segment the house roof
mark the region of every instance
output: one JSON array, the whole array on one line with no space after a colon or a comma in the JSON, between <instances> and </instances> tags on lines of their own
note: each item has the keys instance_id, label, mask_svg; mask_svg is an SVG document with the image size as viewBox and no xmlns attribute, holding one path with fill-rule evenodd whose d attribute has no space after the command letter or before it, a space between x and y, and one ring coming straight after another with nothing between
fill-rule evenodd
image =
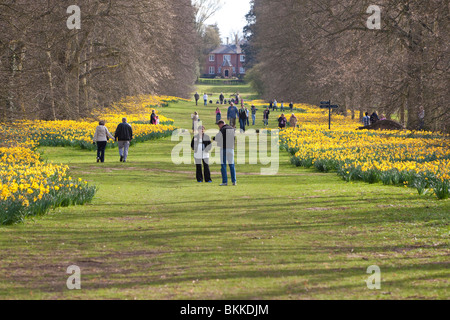
<instances>
[{"instance_id":1,"label":"house roof","mask_svg":"<svg viewBox=\"0 0 450 320\"><path fill-rule=\"evenodd\" d=\"M218 48L211 52L211 54L241 54L242 52L241 47L236 45L220 45Z\"/></svg>"}]
</instances>

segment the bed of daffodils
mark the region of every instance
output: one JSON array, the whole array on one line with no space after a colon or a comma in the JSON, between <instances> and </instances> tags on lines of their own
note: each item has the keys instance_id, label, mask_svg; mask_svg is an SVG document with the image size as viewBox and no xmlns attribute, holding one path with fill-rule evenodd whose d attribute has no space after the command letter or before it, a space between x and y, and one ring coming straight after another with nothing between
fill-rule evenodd
<instances>
[{"instance_id":1,"label":"bed of daffodils","mask_svg":"<svg viewBox=\"0 0 450 320\"><path fill-rule=\"evenodd\" d=\"M450 183L450 136L426 132L396 131L376 131L356 130L361 124L347 117L335 114L332 117L332 129L328 130L328 112L313 106L302 105L297 107L307 111L296 115L298 119L298 127L284 130L280 133L282 146L293 154L292 162L297 166L314 167L323 172L335 171L347 181L360 180L370 183L382 182L387 185L394 185L415 188L421 196L428 193L434 193L438 199L448 199ZM288 121L291 115L287 115Z\"/></svg>"},{"instance_id":2,"label":"bed of daffodils","mask_svg":"<svg viewBox=\"0 0 450 320\"><path fill-rule=\"evenodd\" d=\"M169 102L174 102L181 99L170 97L141 96L127 98L98 114L94 114L91 118L78 121L20 121L9 124L1 124L0 129L1 140L0 145L0 225L7 225L22 222L25 218L45 214L52 208L73 205L80 205L90 202L94 196L97 189L81 179L72 179L69 175L67 166L42 162L36 150L36 146L75 146L87 149L95 149L92 139L99 120L104 120L113 136L117 125L126 117L133 127L134 137L134 143L155 139L170 135L174 129L172 120L160 115L157 109ZM153 110L158 114L161 125L150 125L150 115ZM109 146L115 146L116 142L110 141Z\"/></svg>"},{"instance_id":3,"label":"bed of daffodils","mask_svg":"<svg viewBox=\"0 0 450 320\"><path fill-rule=\"evenodd\" d=\"M80 179L72 179L68 174L68 167L66 166L47 163L41 161L39 155L34 151L35 144L32 140L24 143L17 143L16 145L7 147L0 147L0 225L7 225L21 222L27 217L46 214L50 208L62 207L72 205L81 205L90 202L93 198L97 189L88 185L87 182Z\"/></svg>"}]
</instances>

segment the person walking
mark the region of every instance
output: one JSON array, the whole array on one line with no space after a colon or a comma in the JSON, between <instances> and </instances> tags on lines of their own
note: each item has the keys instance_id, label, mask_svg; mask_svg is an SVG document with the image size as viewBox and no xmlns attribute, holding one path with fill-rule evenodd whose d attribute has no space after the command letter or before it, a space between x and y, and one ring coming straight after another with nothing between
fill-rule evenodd
<instances>
[{"instance_id":1,"label":"person walking","mask_svg":"<svg viewBox=\"0 0 450 320\"><path fill-rule=\"evenodd\" d=\"M266 108L266 109L263 114L263 121L265 126L268 126L270 112L269 108Z\"/></svg>"},{"instance_id":2,"label":"person walking","mask_svg":"<svg viewBox=\"0 0 450 320\"><path fill-rule=\"evenodd\" d=\"M196 126L199 119L199 116L197 111L195 112L193 112L195 113L191 115L192 123L192 130L194 131Z\"/></svg>"},{"instance_id":3,"label":"person walking","mask_svg":"<svg viewBox=\"0 0 450 320\"><path fill-rule=\"evenodd\" d=\"M252 125L255 126L256 118L256 112L258 109L253 105L251 106L252 120Z\"/></svg>"},{"instance_id":4,"label":"person walking","mask_svg":"<svg viewBox=\"0 0 450 320\"><path fill-rule=\"evenodd\" d=\"M284 101L282 101L281 104L281 109L280 107L281 112L284 112Z\"/></svg>"},{"instance_id":5,"label":"person walking","mask_svg":"<svg viewBox=\"0 0 450 320\"><path fill-rule=\"evenodd\" d=\"M231 102L227 112L227 119L229 122L230 126L233 126L231 127L236 128L236 120L238 116L238 110L236 106L235 106L233 102Z\"/></svg>"},{"instance_id":6,"label":"person walking","mask_svg":"<svg viewBox=\"0 0 450 320\"><path fill-rule=\"evenodd\" d=\"M118 142L119 151L120 157L120 162L125 162L127 161L130 144L133 138L133 131L131 125L127 123L127 118L123 118L121 124L119 124L115 132L115 138Z\"/></svg>"},{"instance_id":7,"label":"person walking","mask_svg":"<svg viewBox=\"0 0 450 320\"><path fill-rule=\"evenodd\" d=\"M96 129L93 139L93 143L98 145L97 146L97 163L99 162L104 163L105 159L105 151L108 139L116 140L115 139L108 130L105 125L105 121L99 121L99 125Z\"/></svg>"},{"instance_id":8,"label":"person walking","mask_svg":"<svg viewBox=\"0 0 450 320\"><path fill-rule=\"evenodd\" d=\"M370 117L368 112L366 112L365 115L362 120L364 127L366 127L370 125Z\"/></svg>"},{"instance_id":9,"label":"person walking","mask_svg":"<svg viewBox=\"0 0 450 320\"><path fill-rule=\"evenodd\" d=\"M197 91L194 95L194 98L196 102L196 106L198 106L198 101L200 98L199 94L198 93Z\"/></svg>"},{"instance_id":10,"label":"person walking","mask_svg":"<svg viewBox=\"0 0 450 320\"><path fill-rule=\"evenodd\" d=\"M280 118L278 119L279 127L280 129L284 129L286 128L287 120L284 114L281 114Z\"/></svg>"},{"instance_id":11,"label":"person walking","mask_svg":"<svg viewBox=\"0 0 450 320\"><path fill-rule=\"evenodd\" d=\"M273 100L270 100L269 105L269 109L272 110L273 108Z\"/></svg>"},{"instance_id":12,"label":"person walking","mask_svg":"<svg viewBox=\"0 0 450 320\"><path fill-rule=\"evenodd\" d=\"M290 102L289 106L290 110L290 112L293 112L294 105L293 102Z\"/></svg>"},{"instance_id":13,"label":"person walking","mask_svg":"<svg viewBox=\"0 0 450 320\"><path fill-rule=\"evenodd\" d=\"M245 109L241 106L240 110L239 108L239 113L240 131L241 133L245 133L245 128L247 120L247 113Z\"/></svg>"},{"instance_id":14,"label":"person walking","mask_svg":"<svg viewBox=\"0 0 450 320\"><path fill-rule=\"evenodd\" d=\"M278 111L277 100L275 99L274 98L273 111Z\"/></svg>"},{"instance_id":15,"label":"person walking","mask_svg":"<svg viewBox=\"0 0 450 320\"><path fill-rule=\"evenodd\" d=\"M204 93L203 99L204 101L204 106L207 106L208 104L208 97L207 93Z\"/></svg>"},{"instance_id":16,"label":"person walking","mask_svg":"<svg viewBox=\"0 0 450 320\"><path fill-rule=\"evenodd\" d=\"M151 116L150 122L152 125L156 125L157 123L157 116L155 110L153 110Z\"/></svg>"},{"instance_id":17,"label":"person walking","mask_svg":"<svg viewBox=\"0 0 450 320\"><path fill-rule=\"evenodd\" d=\"M225 124L224 120L220 120L218 124L219 132L213 140L217 142L217 144L220 149L221 161L221 165L222 183L220 186L228 186L227 163L229 164L231 175L231 179L234 186L237 186L236 172L234 158L235 136L235 132L234 128L229 125Z\"/></svg>"},{"instance_id":18,"label":"person walking","mask_svg":"<svg viewBox=\"0 0 450 320\"><path fill-rule=\"evenodd\" d=\"M219 97L220 103L222 106L224 104L224 100L225 98L222 92Z\"/></svg>"},{"instance_id":19,"label":"person walking","mask_svg":"<svg viewBox=\"0 0 450 320\"><path fill-rule=\"evenodd\" d=\"M289 123L291 128L296 128L297 126L298 119L297 118L294 113L292 113Z\"/></svg>"},{"instance_id":20,"label":"person walking","mask_svg":"<svg viewBox=\"0 0 450 320\"><path fill-rule=\"evenodd\" d=\"M208 183L212 183L209 165L209 153L212 147L211 140L209 136L205 134L205 128L206 127L202 126L198 128L199 133L192 138L191 147L194 151L194 158L196 166L196 176L197 182L201 183L204 181ZM203 172L202 169L202 162L203 164Z\"/></svg>"},{"instance_id":21,"label":"person walking","mask_svg":"<svg viewBox=\"0 0 450 320\"><path fill-rule=\"evenodd\" d=\"M222 116L221 113L220 109L218 106L216 109L216 125L219 121L219 119L220 121Z\"/></svg>"}]
</instances>

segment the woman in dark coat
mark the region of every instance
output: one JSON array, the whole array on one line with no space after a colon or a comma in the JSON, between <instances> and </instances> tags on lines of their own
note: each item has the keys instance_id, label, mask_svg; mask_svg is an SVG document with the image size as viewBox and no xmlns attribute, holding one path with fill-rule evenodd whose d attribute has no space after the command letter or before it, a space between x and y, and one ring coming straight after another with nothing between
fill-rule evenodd
<instances>
[{"instance_id":1,"label":"woman in dark coat","mask_svg":"<svg viewBox=\"0 0 450 320\"><path fill-rule=\"evenodd\" d=\"M208 183L212 183L209 165L209 153L212 147L211 140L209 136L205 134L205 127L201 126L201 133L195 135L191 143L191 147L194 151L194 156L196 167L196 176L197 182L201 183L204 181ZM202 162L203 164L203 172L202 171ZM204 177L203 175L204 171Z\"/></svg>"}]
</instances>

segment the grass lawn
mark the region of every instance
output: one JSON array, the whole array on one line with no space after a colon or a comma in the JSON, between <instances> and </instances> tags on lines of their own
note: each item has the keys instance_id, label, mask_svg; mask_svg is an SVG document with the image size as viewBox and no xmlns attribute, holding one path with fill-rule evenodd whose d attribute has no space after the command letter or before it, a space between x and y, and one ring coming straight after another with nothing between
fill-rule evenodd
<instances>
[{"instance_id":1,"label":"grass lawn","mask_svg":"<svg viewBox=\"0 0 450 320\"><path fill-rule=\"evenodd\" d=\"M106 164L96 164L94 152L68 148L39 148L45 159L70 165L72 177L82 177L100 188L91 205L59 209L21 225L0 227L0 298L5 299L316 299L447 299L450 274L449 263L449 223L450 201L438 201L432 196L420 197L410 189L360 183L346 183L335 174L324 174L290 165L288 153L281 151L279 175L273 176L260 176L260 165L238 165L238 187L220 187L220 167L212 166L214 184L197 184L193 165L172 165L171 152L176 142L165 139L131 147L128 164L119 163L117 150L108 150ZM191 129L190 114L196 109L207 128L215 128L215 107L196 106L191 102L180 102L163 109L162 114L174 119L177 126ZM69 291L66 287L66 270L71 264L81 267L82 290ZM365 272L371 264L381 267L382 290L369 290L364 282L370 275Z\"/></svg>"}]
</instances>

